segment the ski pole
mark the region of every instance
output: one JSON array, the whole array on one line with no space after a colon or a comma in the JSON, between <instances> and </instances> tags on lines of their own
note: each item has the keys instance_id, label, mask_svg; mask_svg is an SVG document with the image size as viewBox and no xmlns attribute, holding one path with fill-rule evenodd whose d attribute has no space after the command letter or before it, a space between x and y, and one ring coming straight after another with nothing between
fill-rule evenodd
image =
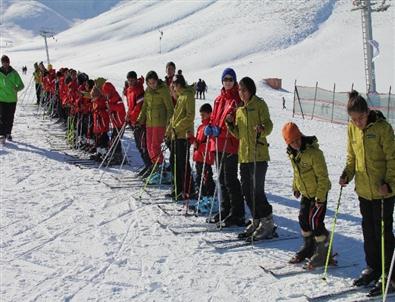
<instances>
[{"instance_id":1,"label":"ski pole","mask_svg":"<svg viewBox=\"0 0 395 302\"><path fill-rule=\"evenodd\" d=\"M206 136L206 143L204 156L203 161L203 165L201 173L201 177L199 187L198 197L197 206L195 210L195 216L198 217L198 211L200 203L201 197L202 188L203 184L204 174L206 162L207 155L209 142L209 138L210 137Z\"/></svg>"},{"instance_id":2,"label":"ski pole","mask_svg":"<svg viewBox=\"0 0 395 302\"><path fill-rule=\"evenodd\" d=\"M142 197L142 193L147 190L146 189L146 188L151 178L152 174L153 174L160 159L160 154L166 150L167 148L166 144L162 149L161 147L161 151L157 157L157 158L153 167L149 175L145 181L144 187L140 190L139 199L143 198Z\"/></svg>"},{"instance_id":3,"label":"ski pole","mask_svg":"<svg viewBox=\"0 0 395 302\"><path fill-rule=\"evenodd\" d=\"M382 277L381 275L382 283L382 293L383 299L384 301L385 283L385 252L384 229L384 196L381 200L381 255L382 273Z\"/></svg>"},{"instance_id":4,"label":"ski pole","mask_svg":"<svg viewBox=\"0 0 395 302\"><path fill-rule=\"evenodd\" d=\"M174 190L175 202L179 201L178 200L177 181L177 159L177 138L176 133L174 128L172 128L172 130L174 134L174 140L172 140L173 157L174 163L173 162L174 172L174 176L173 174L174 182Z\"/></svg>"},{"instance_id":5,"label":"ski pole","mask_svg":"<svg viewBox=\"0 0 395 302\"><path fill-rule=\"evenodd\" d=\"M252 196L253 200L252 201L253 205L253 209L252 213L253 219L255 219L256 211L256 168L256 161L257 149L258 141L260 134L258 131L257 127L255 130L256 131L255 136L254 156L253 167L253 189ZM253 231L251 234L251 246L253 247L254 244L252 243L254 242L253 237Z\"/></svg>"},{"instance_id":6,"label":"ski pole","mask_svg":"<svg viewBox=\"0 0 395 302\"><path fill-rule=\"evenodd\" d=\"M390 267L388 276L387 281L385 292L383 298L383 302L386 302L386 299L388 294L389 286L391 282L391 278L393 270L395 259L395 250L394 250L392 258Z\"/></svg>"},{"instance_id":7,"label":"ski pole","mask_svg":"<svg viewBox=\"0 0 395 302\"><path fill-rule=\"evenodd\" d=\"M183 192L183 194L186 199L184 204L186 208L185 216L186 215L187 217L188 213L190 195L190 188L192 180L192 171L189 171L191 173L188 173L189 161L189 157L190 147L188 140L188 136L187 134L186 143L186 152L184 170Z\"/></svg>"},{"instance_id":8,"label":"ski pole","mask_svg":"<svg viewBox=\"0 0 395 302\"><path fill-rule=\"evenodd\" d=\"M212 218L211 217L214 204L214 199L216 195L217 194L218 194L218 198L219 218L221 222L221 199L222 193L221 195L220 179L220 175L222 170L223 162L225 157L224 155L226 148L228 140L228 131L226 134L225 141L222 152L222 154L220 162L219 163L218 145L218 141L217 137L215 138L216 150L216 161L217 177L217 181L215 189L210 207L209 217L208 219ZM220 228L221 230L221 225Z\"/></svg>"},{"instance_id":9,"label":"ski pole","mask_svg":"<svg viewBox=\"0 0 395 302\"><path fill-rule=\"evenodd\" d=\"M110 162L115 152L116 147L119 142L122 135L125 129L126 125L126 123L124 123L122 127L117 134L112 144L106 154L98 168L99 169L101 168L106 160L110 154L111 152L111 156L109 162ZM101 180L104 173L103 172L99 180L99 181ZM107 169L108 165L108 163L106 167Z\"/></svg>"},{"instance_id":10,"label":"ski pole","mask_svg":"<svg viewBox=\"0 0 395 302\"><path fill-rule=\"evenodd\" d=\"M343 187L341 187L340 190L339 197L337 203L334 219L332 224L330 237L329 246L326 258L323 276L322 279L325 281L327 281L327 274L330 257L333 243L334 233L337 220L337 217L340 205Z\"/></svg>"}]
</instances>

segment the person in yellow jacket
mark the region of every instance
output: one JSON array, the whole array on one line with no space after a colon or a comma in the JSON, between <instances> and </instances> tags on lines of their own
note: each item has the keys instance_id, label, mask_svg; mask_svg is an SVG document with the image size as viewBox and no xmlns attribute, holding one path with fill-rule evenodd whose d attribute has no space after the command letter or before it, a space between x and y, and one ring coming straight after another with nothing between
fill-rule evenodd
<instances>
[{"instance_id":1,"label":"person in yellow jacket","mask_svg":"<svg viewBox=\"0 0 395 302\"><path fill-rule=\"evenodd\" d=\"M264 100L256 96L256 87L254 82L250 77L245 77L239 81L239 95L244 104L236 110L235 122L233 122L233 117L230 113L225 120L230 133L239 140L238 161L240 164L240 171L242 192L252 215L252 222L247 227L244 232L239 234L239 238L245 238L248 240L258 240L272 238L275 234L275 227L272 215L272 208L267 199L265 192L265 178L270 157L268 149L269 145L266 138L272 132L273 126L267 105Z\"/></svg>"},{"instance_id":2,"label":"person in yellow jacket","mask_svg":"<svg viewBox=\"0 0 395 302\"><path fill-rule=\"evenodd\" d=\"M136 126L146 124L146 142L148 151L152 164L152 168L153 168L157 162L156 168L163 163L163 156L161 148L161 145L165 137L165 133L174 109L169 89L165 83L159 79L157 73L154 71L149 71L146 76L147 87L144 96L144 102L140 113L137 119ZM149 175L153 169L148 169L145 175Z\"/></svg>"},{"instance_id":3,"label":"person in yellow jacket","mask_svg":"<svg viewBox=\"0 0 395 302\"><path fill-rule=\"evenodd\" d=\"M370 110L365 99L356 91L352 91L349 95L347 109L350 120L348 127L347 159L345 168L339 180L340 186L345 186L355 178L355 190L358 196L360 210L362 217L362 227L364 242L365 259L368 267L362 271L362 275L353 282L357 286L366 286L376 281L376 286L371 290L370 295L382 295L381 272L381 221L384 221L385 257L385 274L388 275L391 260L394 250L393 218L395 195L395 141L393 128L385 119L380 111ZM391 282L390 290L395 291L395 273L387 277ZM383 217L381 213L381 205L383 201Z\"/></svg>"},{"instance_id":4,"label":"person in yellow jacket","mask_svg":"<svg viewBox=\"0 0 395 302\"><path fill-rule=\"evenodd\" d=\"M189 137L193 135L195 112L195 99L194 97L195 91L193 87L187 85L183 75L177 75L174 76L171 86L174 93L177 97L176 105L168 127L166 132L166 136L170 141L170 163L172 170L174 180L172 190L168 196L177 200L188 199L193 195L195 187L191 172L191 168L189 160L190 156L190 148Z\"/></svg>"},{"instance_id":5,"label":"person in yellow jacket","mask_svg":"<svg viewBox=\"0 0 395 302\"><path fill-rule=\"evenodd\" d=\"M35 83L36 94L36 98L37 98L36 104L38 104L40 103L41 93L41 89L42 79L41 72L40 70L37 62L35 62L34 65L34 70L33 75Z\"/></svg>"},{"instance_id":6,"label":"person in yellow jacket","mask_svg":"<svg viewBox=\"0 0 395 302\"><path fill-rule=\"evenodd\" d=\"M299 215L298 217L302 235L304 240L304 244L298 252L291 258L290 263L298 263L303 262L306 258L309 259L307 266L311 268L325 265L326 258L328 251L328 232L325 226L324 221L326 209L327 194L331 187L326 164L323 152L319 148L318 141L315 136L304 136L295 123L289 122L284 125L282 131L283 137L287 145L287 153L291 162L294 171L293 184L293 193L296 199L301 198Z\"/></svg>"}]
</instances>

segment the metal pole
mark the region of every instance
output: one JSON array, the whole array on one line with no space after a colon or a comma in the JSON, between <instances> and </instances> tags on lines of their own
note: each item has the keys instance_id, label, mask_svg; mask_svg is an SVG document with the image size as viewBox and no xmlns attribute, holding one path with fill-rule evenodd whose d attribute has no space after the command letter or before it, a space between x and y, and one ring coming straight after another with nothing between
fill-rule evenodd
<instances>
[{"instance_id":1,"label":"metal pole","mask_svg":"<svg viewBox=\"0 0 395 302\"><path fill-rule=\"evenodd\" d=\"M303 120L304 119L304 115L302 106L300 98L297 87L295 85L295 92L298 99L299 104L302 116Z\"/></svg>"},{"instance_id":2,"label":"metal pole","mask_svg":"<svg viewBox=\"0 0 395 302\"><path fill-rule=\"evenodd\" d=\"M390 86L388 95L388 99L387 112L387 120L391 119L390 118L390 106L391 92L392 86Z\"/></svg>"},{"instance_id":3,"label":"metal pole","mask_svg":"<svg viewBox=\"0 0 395 302\"><path fill-rule=\"evenodd\" d=\"M49 54L47 41L47 37L48 36L44 35L45 45L47 60L47 64L50 64Z\"/></svg>"},{"instance_id":4,"label":"metal pole","mask_svg":"<svg viewBox=\"0 0 395 302\"><path fill-rule=\"evenodd\" d=\"M368 70L368 81L369 87L367 87L367 93L376 93L375 65L372 60L373 54L373 47L368 42L373 40L372 30L371 9L371 0L365 0L365 5L362 11L362 18L366 20L363 23L364 29L363 31L364 37L363 37L367 53L366 52L367 58L366 67Z\"/></svg>"},{"instance_id":5,"label":"metal pole","mask_svg":"<svg viewBox=\"0 0 395 302\"><path fill-rule=\"evenodd\" d=\"M314 100L312 114L311 119L315 118L314 117L314 114L316 102L317 93L318 85L318 81L316 82L315 91Z\"/></svg>"},{"instance_id":6,"label":"metal pole","mask_svg":"<svg viewBox=\"0 0 395 302\"><path fill-rule=\"evenodd\" d=\"M332 108L331 124L333 122L334 110L335 93L336 84L334 84L333 93Z\"/></svg>"},{"instance_id":7,"label":"metal pole","mask_svg":"<svg viewBox=\"0 0 395 302\"><path fill-rule=\"evenodd\" d=\"M295 108L296 94L296 81L295 79L294 86L294 96L293 109L293 113L292 117L294 117L295 112Z\"/></svg>"}]
</instances>

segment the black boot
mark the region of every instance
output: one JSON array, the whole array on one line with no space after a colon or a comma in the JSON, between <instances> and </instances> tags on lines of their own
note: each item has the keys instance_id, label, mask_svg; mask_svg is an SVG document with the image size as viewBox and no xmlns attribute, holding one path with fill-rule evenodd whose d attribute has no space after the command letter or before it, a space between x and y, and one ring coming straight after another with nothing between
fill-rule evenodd
<instances>
[{"instance_id":1,"label":"black boot","mask_svg":"<svg viewBox=\"0 0 395 302\"><path fill-rule=\"evenodd\" d=\"M220 219L220 214L218 213L209 219L207 219L207 222L210 223L218 223ZM223 219L229 215L229 212L225 211L226 210L221 210L221 219Z\"/></svg>"},{"instance_id":2,"label":"black boot","mask_svg":"<svg viewBox=\"0 0 395 302\"><path fill-rule=\"evenodd\" d=\"M367 268L363 270L359 278L355 279L353 283L354 286L367 286L371 283L373 282L377 282L380 277L380 272L375 271L369 267L367 267Z\"/></svg>"},{"instance_id":3,"label":"black boot","mask_svg":"<svg viewBox=\"0 0 395 302\"><path fill-rule=\"evenodd\" d=\"M368 297L372 297L379 296L383 294L382 289L382 280L380 277L380 280L376 282L375 286L369 291L368 296ZM395 282L390 280L390 283L388 289L388 294L395 292ZM387 280L385 277L385 287L387 284Z\"/></svg>"},{"instance_id":4,"label":"black boot","mask_svg":"<svg viewBox=\"0 0 395 302\"><path fill-rule=\"evenodd\" d=\"M314 242L314 238L311 234L310 236L303 237L304 243L303 245L295 255L290 259L289 263L290 263L294 264L303 262L306 258L310 258L313 256L315 248Z\"/></svg>"},{"instance_id":5,"label":"black boot","mask_svg":"<svg viewBox=\"0 0 395 302\"><path fill-rule=\"evenodd\" d=\"M246 225L244 217L240 217L234 216L230 214L224 219L220 222L217 223L217 227L220 228L220 227L225 228L234 226L243 227Z\"/></svg>"}]
</instances>

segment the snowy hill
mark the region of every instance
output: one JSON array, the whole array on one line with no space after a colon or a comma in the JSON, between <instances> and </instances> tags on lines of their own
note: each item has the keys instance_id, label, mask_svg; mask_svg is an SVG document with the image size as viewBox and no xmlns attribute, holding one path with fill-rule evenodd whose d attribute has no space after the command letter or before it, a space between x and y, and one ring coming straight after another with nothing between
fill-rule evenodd
<instances>
[{"instance_id":1,"label":"snowy hill","mask_svg":"<svg viewBox=\"0 0 395 302\"><path fill-rule=\"evenodd\" d=\"M191 2L177 1L123 2L111 10L57 35L55 40L49 41L51 59L57 65L72 65L96 75L105 75L121 85L126 70L135 68L138 73L145 73L149 68L163 72L163 62L173 60L186 74L189 81L195 81L199 77L207 78L210 87L221 85L214 73L219 73L225 67L232 64L240 74L248 74L254 78L279 77L283 78L287 89L291 89L295 78L300 83L314 85L317 80L325 87L332 87L335 81L339 90L348 90L353 81L357 89L364 90L364 77L360 12L351 12L352 4L348 1L322 0L318 1L233 1L230 6L227 1L197 1ZM394 27L394 6L387 12L374 14L374 37L381 45L381 53L376 62L377 83L379 91L386 92L391 84L395 83L394 69L387 62L392 61L395 56L393 45ZM23 57L24 50L28 50L32 57L44 59L43 42L41 38L14 49L18 63L19 54ZM164 33L160 44L160 35L159 30Z\"/></svg>"},{"instance_id":2,"label":"snowy hill","mask_svg":"<svg viewBox=\"0 0 395 302\"><path fill-rule=\"evenodd\" d=\"M30 38L39 34L40 30L48 30L57 33L61 32L69 28L78 21L94 17L115 6L121 0L113 0L97 1L93 0L75 1L31 0L2 0L2 5L0 9L0 13L2 17L2 27L1 25L2 38L12 41L12 44L17 45Z\"/></svg>"},{"instance_id":3,"label":"snowy hill","mask_svg":"<svg viewBox=\"0 0 395 302\"><path fill-rule=\"evenodd\" d=\"M64 153L64 133L59 126L43 116L34 104L34 88L30 85L31 73L23 78L27 87L20 97L13 136L15 140L0 151L0 190L2 204L0 214L1 257L0 300L11 301L304 301L309 297L347 288L364 266L361 222L357 199L351 185L344 189L333 249L339 253L339 263L348 267L330 270L328 283L322 282L320 272L302 273L276 278L262 270L259 265L269 268L284 266L301 242L301 238L261 243L256 245L226 250L216 249L210 241L234 238L236 231L214 231L207 228L204 218L184 217L178 206L170 203L161 205L161 210L156 203L170 202L163 197L169 188L149 188L147 193L141 194L141 182L133 178L140 163L129 130L124 140L124 147L129 150L131 165L124 170L113 168L101 171L90 165L82 166ZM295 78L300 84L314 85L317 80L329 89L335 81L339 90L348 90L354 81L356 89L364 90L364 80L360 12L350 12L352 2L328 0L264 1L124 1L113 8L59 33L54 40L49 40L49 52L55 68L66 66L83 70L93 77L102 75L115 83L120 90L127 72L132 69L143 75L152 68L164 76L166 62L172 60L184 73L189 83L203 77L210 86L206 100L211 103L218 93L222 69L233 66L239 79L248 75L258 82L258 95L265 97L275 126L269 138L271 158L265 188L273 207L275 223L279 225L280 237L299 236L298 203L291 194L292 171L281 135L281 127L286 121L295 120L304 134L317 136L327 162L333 189L329 192L326 225L330 227L339 195L338 179L345 161L346 126L292 118L292 93L282 90L276 92L260 82L262 78L274 76L283 78L285 88L291 92ZM374 36L381 46L381 53L376 63L378 89L384 92L395 83L394 64L394 6L389 11L374 15ZM34 61L46 60L42 37L31 36L14 47L0 50L9 55L14 68L27 64L30 72ZM66 26L79 16L66 14L66 1L48 1L28 5L46 14L62 7L64 19L55 14ZM355 301L365 297L360 292L325 300L328 301ZM129 180L126 188L111 189L109 183L119 183L119 179ZM34 20L26 25L39 29L41 24ZM282 110L282 96L286 99L287 110ZM8 32L11 36L18 30L11 26ZM160 54L159 31L163 31ZM197 113L195 126L201 123ZM196 109L204 102L197 100Z\"/></svg>"}]
</instances>

